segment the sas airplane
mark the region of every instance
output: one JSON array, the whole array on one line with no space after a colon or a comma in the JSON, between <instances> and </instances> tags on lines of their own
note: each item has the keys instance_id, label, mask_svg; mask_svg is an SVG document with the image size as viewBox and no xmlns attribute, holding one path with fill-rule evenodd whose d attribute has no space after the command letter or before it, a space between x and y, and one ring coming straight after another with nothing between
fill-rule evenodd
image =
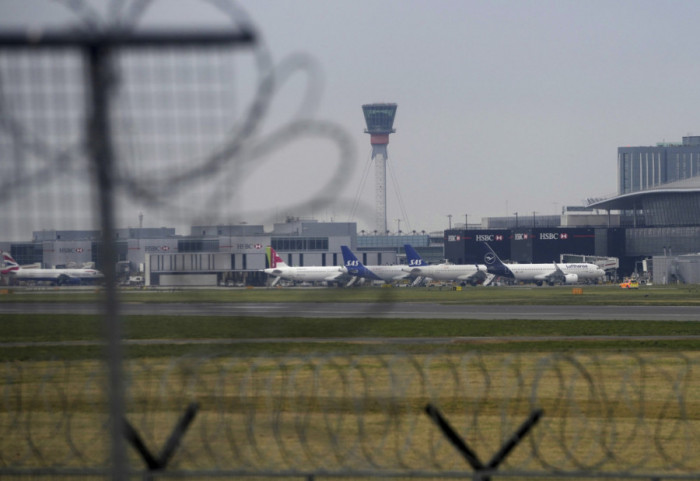
<instances>
[{"instance_id":1,"label":"sas airplane","mask_svg":"<svg viewBox=\"0 0 700 481\"><path fill-rule=\"evenodd\" d=\"M585 263L566 263L513 264L504 264L493 250L487 243L483 243L484 247L484 261L489 273L499 276L514 279L518 281L533 282L540 286L547 282L550 286L557 283L566 284L572 284L584 280L592 280L596 282L605 276L605 271L595 264Z\"/></svg>"},{"instance_id":2,"label":"sas airplane","mask_svg":"<svg viewBox=\"0 0 700 481\"><path fill-rule=\"evenodd\" d=\"M29 281L34 282L43 281L47 281L57 285L77 285L85 283L92 283L103 280L104 276L100 271L94 269L84 268L72 268L50 269L27 267L20 266L10 254L6 252L1 253L4 266L0 271L3 276L8 276L11 282L16 281Z\"/></svg>"},{"instance_id":3,"label":"sas airplane","mask_svg":"<svg viewBox=\"0 0 700 481\"><path fill-rule=\"evenodd\" d=\"M295 267L289 266L283 261L272 247L268 247L267 250L268 263L270 267L262 270L267 274L276 278L270 286L275 286L281 279L304 282L340 282L347 276L347 272L345 268L341 266L303 266Z\"/></svg>"},{"instance_id":4,"label":"sas airplane","mask_svg":"<svg viewBox=\"0 0 700 481\"><path fill-rule=\"evenodd\" d=\"M400 265L382 265L364 266L357 258L348 246L341 246L345 267L350 275L361 278L380 281L387 283L398 281L409 278L410 274L402 269L406 266Z\"/></svg>"},{"instance_id":5,"label":"sas airplane","mask_svg":"<svg viewBox=\"0 0 700 481\"><path fill-rule=\"evenodd\" d=\"M453 264L445 263L430 265L426 264L420 256L411 245L406 244L405 247L408 263L408 267L404 268L413 276L417 276L426 277L436 281L455 281L469 283L474 286L485 280L488 276L487 268L485 265L469 264Z\"/></svg>"}]
</instances>

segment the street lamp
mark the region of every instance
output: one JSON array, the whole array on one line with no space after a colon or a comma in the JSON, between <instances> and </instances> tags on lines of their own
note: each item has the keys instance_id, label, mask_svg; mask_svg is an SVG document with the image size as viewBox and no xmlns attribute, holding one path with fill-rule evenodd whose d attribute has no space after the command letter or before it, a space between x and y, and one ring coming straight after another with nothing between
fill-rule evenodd
<instances>
[{"instance_id":1,"label":"street lamp","mask_svg":"<svg viewBox=\"0 0 700 481\"><path fill-rule=\"evenodd\" d=\"M514 213L515 217L515 227L518 228L518 212L516 212Z\"/></svg>"},{"instance_id":2,"label":"street lamp","mask_svg":"<svg viewBox=\"0 0 700 481\"><path fill-rule=\"evenodd\" d=\"M452 215L450 214L447 215L449 223L448 226L449 224L449 230L453 229L452 228L451 219L452 219Z\"/></svg>"}]
</instances>

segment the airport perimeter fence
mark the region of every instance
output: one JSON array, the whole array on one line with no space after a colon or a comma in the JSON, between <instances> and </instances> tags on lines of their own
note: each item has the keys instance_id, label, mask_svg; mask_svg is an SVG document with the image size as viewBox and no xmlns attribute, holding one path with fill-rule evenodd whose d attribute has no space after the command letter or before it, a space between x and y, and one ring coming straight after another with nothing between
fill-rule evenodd
<instances>
[{"instance_id":1,"label":"airport perimeter fence","mask_svg":"<svg viewBox=\"0 0 700 481\"><path fill-rule=\"evenodd\" d=\"M124 438L129 440L129 462L134 476L198 479L244 477L321 479L342 477L449 478L541 478L699 479L700 411L700 357L674 354L640 355L612 353L599 355L481 354L306 356L245 358L227 357L184 357L177 359L130 360L124 364L127 394ZM5 479L64 479L105 475L109 466L109 431L104 366L96 361L5 362L0 395L0 478Z\"/></svg>"}]
</instances>

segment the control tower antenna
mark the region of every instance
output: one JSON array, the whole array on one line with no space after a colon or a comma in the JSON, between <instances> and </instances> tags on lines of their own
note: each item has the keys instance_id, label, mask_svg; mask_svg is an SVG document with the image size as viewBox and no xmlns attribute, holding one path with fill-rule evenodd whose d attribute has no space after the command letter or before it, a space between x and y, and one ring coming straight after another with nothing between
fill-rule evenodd
<instances>
[{"instance_id":1,"label":"control tower antenna","mask_svg":"<svg viewBox=\"0 0 700 481\"><path fill-rule=\"evenodd\" d=\"M394 133L393 124L397 107L396 103L376 103L374 104L366 104L362 106L367 127L365 132L371 135L370 139L372 147L372 159L375 164L375 182L376 186L375 199L376 206L375 219L376 231L384 235L387 231L386 190L386 160L388 159L387 146L389 142L389 134Z\"/></svg>"}]
</instances>

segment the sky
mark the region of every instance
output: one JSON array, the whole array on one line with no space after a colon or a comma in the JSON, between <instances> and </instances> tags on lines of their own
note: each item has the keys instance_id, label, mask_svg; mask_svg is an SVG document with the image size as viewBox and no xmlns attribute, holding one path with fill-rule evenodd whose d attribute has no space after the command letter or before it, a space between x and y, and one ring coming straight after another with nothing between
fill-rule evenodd
<instances>
[{"instance_id":1,"label":"sky","mask_svg":"<svg viewBox=\"0 0 700 481\"><path fill-rule=\"evenodd\" d=\"M684 135L700 135L696 106L700 103L700 65L694 57L700 2L643 0L626 1L318 0L257 0L237 3L236 15L254 26L273 63L280 68L291 59L297 69L276 89L257 137L269 139L280 128L302 120L317 124L248 165L244 174L216 175L233 186L210 217L191 214L186 219L270 224L287 216L358 222L358 230L374 230L374 174L361 106L369 102L398 103L394 134L390 136L387 182L387 218L390 231L434 231L490 216L559 214L563 206L581 206L585 198L615 195L617 191L617 148L680 141ZM221 26L230 22L207 1L154 1L143 13L140 25ZM61 2L34 0L23 2L0 0L0 27L23 25L69 25L74 17ZM244 112L256 86L253 63L244 51L234 70L238 114ZM131 204L120 211L122 223L136 224L136 211L145 211L146 225L169 225L176 221L156 209ZM329 128L350 145L341 158L335 140L329 141ZM224 192L201 184L198 191Z\"/></svg>"}]
</instances>

